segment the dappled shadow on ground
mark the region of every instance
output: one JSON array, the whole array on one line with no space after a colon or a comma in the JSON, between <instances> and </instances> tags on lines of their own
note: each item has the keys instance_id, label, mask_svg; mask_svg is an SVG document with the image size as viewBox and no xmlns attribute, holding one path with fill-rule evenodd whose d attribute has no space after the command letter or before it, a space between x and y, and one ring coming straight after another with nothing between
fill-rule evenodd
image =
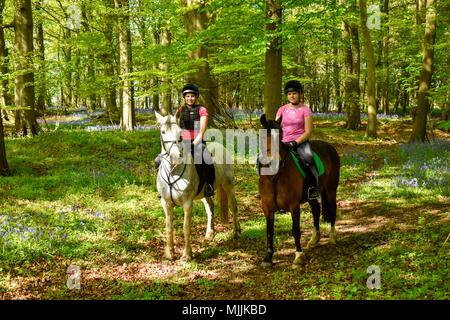
<instances>
[{"instance_id":1,"label":"dappled shadow on ground","mask_svg":"<svg viewBox=\"0 0 450 320\"><path fill-rule=\"evenodd\" d=\"M162 257L164 250L164 237L160 236L135 246L129 238L118 235L111 235L124 252L111 254L90 252L88 256L74 260L58 256L44 258L21 265L24 274L12 270L0 284L0 298L5 299L211 299L297 299L309 298L308 292L320 299L331 299L337 297L326 285L332 283L348 285L365 281L364 274L366 268L374 262L367 260L367 252L374 249L389 249L391 240L398 237L398 233L413 233L417 230L420 218L425 217L421 223L432 230L438 229L449 222L449 202L447 197L433 203L388 205L382 200L364 201L352 198L350 194L340 193L338 197L338 218L336 226L338 241L336 245L328 245L329 225L321 221L322 237L318 247L305 251L305 257L299 268L292 269L295 247L290 232L290 215L277 215L276 219L274 267L265 269L259 265L266 251L265 223L252 225L250 232L244 228L240 239L233 239L229 225L216 224L216 238L211 242L203 241L205 225L201 223L194 224L192 234L193 262L165 261ZM238 195L241 225L262 218L259 200L255 198L255 191L239 191L245 187L245 177L238 177ZM68 289L67 284L67 267L72 264L81 266L81 289ZM312 219L307 206L302 206L302 244L304 248L312 233ZM352 134L326 137L318 130L317 137L335 143L341 155L348 146ZM343 182L351 189L356 189L380 167L380 161L372 161L372 168L361 177L356 177ZM393 137L382 146L388 148L405 139L405 132L401 133L403 140L393 136L398 131L381 128L381 133ZM380 147L377 141L352 142L352 146L363 147L369 152ZM181 258L183 244L182 231L177 229L175 257ZM363 278L355 278L354 269L363 269ZM315 285L323 285L322 292L316 293Z\"/></svg>"}]
</instances>

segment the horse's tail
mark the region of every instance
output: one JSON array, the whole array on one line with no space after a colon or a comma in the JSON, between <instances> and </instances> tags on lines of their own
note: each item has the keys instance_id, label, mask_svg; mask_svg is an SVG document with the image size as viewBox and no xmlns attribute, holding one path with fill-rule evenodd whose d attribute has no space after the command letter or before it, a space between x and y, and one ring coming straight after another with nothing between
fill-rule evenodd
<instances>
[{"instance_id":1,"label":"horse's tail","mask_svg":"<svg viewBox=\"0 0 450 320\"><path fill-rule=\"evenodd\" d=\"M228 215L229 209L228 200L228 196L223 186L221 185L220 184L218 192L220 207L220 212L221 222L225 224L228 223L229 216Z\"/></svg>"}]
</instances>

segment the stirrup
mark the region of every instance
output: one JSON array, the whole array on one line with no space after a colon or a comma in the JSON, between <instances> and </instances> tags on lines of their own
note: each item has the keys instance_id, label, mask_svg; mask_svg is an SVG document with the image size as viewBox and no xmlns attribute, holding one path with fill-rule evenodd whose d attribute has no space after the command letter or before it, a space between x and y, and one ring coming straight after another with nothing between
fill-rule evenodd
<instances>
[{"instance_id":1,"label":"stirrup","mask_svg":"<svg viewBox=\"0 0 450 320\"><path fill-rule=\"evenodd\" d=\"M308 197L308 201L309 200L317 199L319 197L320 193L319 189L316 187L309 187L307 193Z\"/></svg>"}]
</instances>

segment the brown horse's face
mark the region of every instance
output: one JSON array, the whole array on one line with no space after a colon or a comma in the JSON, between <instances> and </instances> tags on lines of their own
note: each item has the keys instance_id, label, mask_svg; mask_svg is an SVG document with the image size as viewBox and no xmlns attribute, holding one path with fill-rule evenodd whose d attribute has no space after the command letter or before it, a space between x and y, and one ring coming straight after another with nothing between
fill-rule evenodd
<instances>
[{"instance_id":1,"label":"brown horse's face","mask_svg":"<svg viewBox=\"0 0 450 320\"><path fill-rule=\"evenodd\" d=\"M265 117L261 117L261 122L263 125L264 129L260 131L259 144L260 148L260 152L258 158L260 165L260 176L269 175L274 175L278 173L280 161L280 152L281 142L280 136L281 132L280 127L278 122L272 120L268 121L265 121Z\"/></svg>"}]
</instances>

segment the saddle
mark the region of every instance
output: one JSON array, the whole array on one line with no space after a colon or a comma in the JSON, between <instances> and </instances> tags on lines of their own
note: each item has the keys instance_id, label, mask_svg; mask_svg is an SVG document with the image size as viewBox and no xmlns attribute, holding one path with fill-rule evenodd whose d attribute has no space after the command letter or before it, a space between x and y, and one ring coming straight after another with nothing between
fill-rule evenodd
<instances>
[{"instance_id":1,"label":"saddle","mask_svg":"<svg viewBox=\"0 0 450 320\"><path fill-rule=\"evenodd\" d=\"M309 178L305 172L306 171L310 171L303 168L305 167L302 164L303 162L295 151L289 149L289 153L297 168L301 174L305 179ZM325 171L325 167L322 161L318 155L318 154L313 151L313 158L315 165L317 169L318 176L319 176L323 175Z\"/></svg>"}]
</instances>

